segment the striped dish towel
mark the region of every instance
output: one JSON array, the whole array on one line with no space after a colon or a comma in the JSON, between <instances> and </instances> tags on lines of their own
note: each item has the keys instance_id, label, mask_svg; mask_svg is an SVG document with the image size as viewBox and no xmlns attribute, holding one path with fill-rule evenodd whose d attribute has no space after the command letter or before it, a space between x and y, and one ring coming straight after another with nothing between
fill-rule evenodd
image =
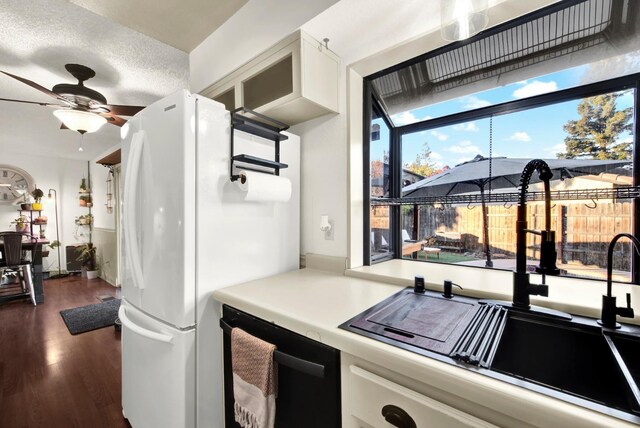
<instances>
[{"instance_id":1,"label":"striped dish towel","mask_svg":"<svg viewBox=\"0 0 640 428\"><path fill-rule=\"evenodd\" d=\"M231 343L234 401L234 418L244 428L273 428L275 419L275 401L277 393L277 363L272 359L276 346L253 336L239 328L233 328L231 334Z\"/></svg>"}]
</instances>

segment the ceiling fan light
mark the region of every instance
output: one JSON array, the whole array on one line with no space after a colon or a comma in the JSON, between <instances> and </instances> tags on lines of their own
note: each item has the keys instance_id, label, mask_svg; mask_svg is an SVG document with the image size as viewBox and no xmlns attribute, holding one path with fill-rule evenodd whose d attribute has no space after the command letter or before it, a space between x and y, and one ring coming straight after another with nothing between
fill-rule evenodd
<instances>
[{"instance_id":1,"label":"ceiling fan light","mask_svg":"<svg viewBox=\"0 0 640 428\"><path fill-rule=\"evenodd\" d=\"M97 114L78 110L68 109L63 109L59 110L55 110L53 113L65 126L72 130L82 133L89 133L97 131L101 126L107 122L106 118Z\"/></svg>"},{"instance_id":2,"label":"ceiling fan light","mask_svg":"<svg viewBox=\"0 0 640 428\"><path fill-rule=\"evenodd\" d=\"M440 0L441 14L441 35L445 41L460 41L471 37L483 30L488 26L488 0Z\"/></svg>"}]
</instances>

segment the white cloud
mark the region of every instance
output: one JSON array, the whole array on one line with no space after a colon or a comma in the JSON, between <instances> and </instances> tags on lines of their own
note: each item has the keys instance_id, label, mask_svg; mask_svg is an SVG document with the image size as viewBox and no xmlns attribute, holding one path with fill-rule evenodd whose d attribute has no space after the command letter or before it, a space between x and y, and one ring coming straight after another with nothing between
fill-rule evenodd
<instances>
[{"instance_id":1,"label":"white cloud","mask_svg":"<svg viewBox=\"0 0 640 428\"><path fill-rule=\"evenodd\" d=\"M471 122L462 124L455 125L454 124L453 129L457 131L474 132L480 131L479 130L479 129L475 123L476 122Z\"/></svg>"},{"instance_id":2,"label":"white cloud","mask_svg":"<svg viewBox=\"0 0 640 428\"><path fill-rule=\"evenodd\" d=\"M513 133L509 138L508 136L507 140L519 141L523 142L527 142L531 141L531 137L525 132L520 131Z\"/></svg>"},{"instance_id":3,"label":"white cloud","mask_svg":"<svg viewBox=\"0 0 640 428\"><path fill-rule=\"evenodd\" d=\"M557 83L554 81L544 82L536 80L525 84L522 87L515 90L512 95L515 98L520 99L555 91L557 90Z\"/></svg>"},{"instance_id":4,"label":"white cloud","mask_svg":"<svg viewBox=\"0 0 640 428\"><path fill-rule=\"evenodd\" d=\"M448 148L449 152L461 154L473 153L477 154L481 153L480 148L476 145L472 144L470 140L464 140L459 143Z\"/></svg>"},{"instance_id":5,"label":"white cloud","mask_svg":"<svg viewBox=\"0 0 640 428\"><path fill-rule=\"evenodd\" d=\"M422 118L416 117L412 111L408 111L406 112L398 113L390 117L394 125L401 126L418 122L430 119L432 119L432 117L428 115Z\"/></svg>"},{"instance_id":6,"label":"white cloud","mask_svg":"<svg viewBox=\"0 0 640 428\"><path fill-rule=\"evenodd\" d=\"M409 111L410 112L404 112L393 115L390 118L395 125L400 126L408 124L417 122L419 120L418 119L413 113Z\"/></svg>"},{"instance_id":7,"label":"white cloud","mask_svg":"<svg viewBox=\"0 0 640 428\"><path fill-rule=\"evenodd\" d=\"M443 156L440 154L436 152L431 152L429 156L429 158L435 160L439 160L443 159Z\"/></svg>"},{"instance_id":8,"label":"white cloud","mask_svg":"<svg viewBox=\"0 0 640 428\"><path fill-rule=\"evenodd\" d=\"M445 134L438 131L433 131L432 130L431 135L435 137L440 141L446 141L449 137L449 136Z\"/></svg>"},{"instance_id":9,"label":"white cloud","mask_svg":"<svg viewBox=\"0 0 640 428\"><path fill-rule=\"evenodd\" d=\"M566 150L566 145L563 143L559 143L547 149L547 151L551 154L555 156L558 153L564 153Z\"/></svg>"},{"instance_id":10,"label":"white cloud","mask_svg":"<svg viewBox=\"0 0 640 428\"><path fill-rule=\"evenodd\" d=\"M481 99L477 97L473 96L469 96L462 99L462 103L463 101L465 103L464 108L469 109L474 109L484 107L491 105L489 101Z\"/></svg>"}]
</instances>

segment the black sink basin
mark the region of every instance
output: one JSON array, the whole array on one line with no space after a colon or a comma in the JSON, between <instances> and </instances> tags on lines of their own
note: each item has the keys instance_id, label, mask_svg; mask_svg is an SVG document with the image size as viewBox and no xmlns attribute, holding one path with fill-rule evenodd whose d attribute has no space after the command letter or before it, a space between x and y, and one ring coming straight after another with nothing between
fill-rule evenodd
<instances>
[{"instance_id":1,"label":"black sink basin","mask_svg":"<svg viewBox=\"0 0 640 428\"><path fill-rule=\"evenodd\" d=\"M342 324L340 328L413 352L525 388L605 414L640 425L640 326L625 325L619 330L602 329L594 319L579 316L567 317L554 316L558 311L536 309L528 311L494 303L461 296L444 299L440 293L430 292L415 294L412 289L404 289Z\"/></svg>"},{"instance_id":2,"label":"black sink basin","mask_svg":"<svg viewBox=\"0 0 640 428\"><path fill-rule=\"evenodd\" d=\"M633 336L613 334L609 336L612 338L615 345L630 372L636 385L640 385L640 338Z\"/></svg>"},{"instance_id":3,"label":"black sink basin","mask_svg":"<svg viewBox=\"0 0 640 428\"><path fill-rule=\"evenodd\" d=\"M631 388L600 328L579 323L547 319L512 312L508 319L500 342L491 366L492 370L513 376L545 387L630 413L634 413L637 409ZM640 379L640 339L621 335L611 335L612 340L636 381Z\"/></svg>"}]
</instances>

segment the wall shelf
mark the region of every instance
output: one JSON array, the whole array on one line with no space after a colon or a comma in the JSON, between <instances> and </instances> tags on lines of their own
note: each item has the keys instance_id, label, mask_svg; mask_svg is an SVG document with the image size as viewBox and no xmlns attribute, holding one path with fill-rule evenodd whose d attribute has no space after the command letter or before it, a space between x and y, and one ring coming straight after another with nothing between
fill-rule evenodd
<instances>
[{"instance_id":1,"label":"wall shelf","mask_svg":"<svg viewBox=\"0 0 640 428\"><path fill-rule=\"evenodd\" d=\"M279 169L287 168L289 166L283 163L272 161L266 159L260 158L254 156L243 154L238 155L234 155L232 159L236 162L254 165L268 168Z\"/></svg>"},{"instance_id":2,"label":"wall shelf","mask_svg":"<svg viewBox=\"0 0 640 428\"><path fill-rule=\"evenodd\" d=\"M240 175L234 173L234 168L237 163L269 169L273 170L273 175L279 175L280 169L287 168L288 165L280 162L280 142L288 139L288 137L281 133L290 127L279 121L246 108L241 107L231 112L231 134L230 143L231 147L230 151L231 155L230 160L230 177L231 181L235 181L239 179ZM259 137L274 141L275 147L275 160L266 159L246 154L234 154L234 135L236 129ZM268 171L256 170L265 173L269 173ZM250 166L244 169L252 169Z\"/></svg>"},{"instance_id":3,"label":"wall shelf","mask_svg":"<svg viewBox=\"0 0 640 428\"><path fill-rule=\"evenodd\" d=\"M239 114L232 114L232 122L234 129L249 133L260 137L275 141L276 140L283 141L288 139L287 135L281 134L282 131L288 129L288 125L278 122L283 126L279 128L272 126L263 122L246 117ZM247 111L247 109L240 109L243 111Z\"/></svg>"},{"instance_id":4,"label":"wall shelf","mask_svg":"<svg viewBox=\"0 0 640 428\"><path fill-rule=\"evenodd\" d=\"M38 213L36 219L42 215L42 210L25 210L19 209L18 211L22 216L22 213L28 213L29 222L28 220L30 237L33 240L41 239L45 239L43 235L43 226L47 226L47 222L37 222L34 218L33 212ZM39 228L37 236L34 235L34 226L38 226Z\"/></svg>"}]
</instances>

